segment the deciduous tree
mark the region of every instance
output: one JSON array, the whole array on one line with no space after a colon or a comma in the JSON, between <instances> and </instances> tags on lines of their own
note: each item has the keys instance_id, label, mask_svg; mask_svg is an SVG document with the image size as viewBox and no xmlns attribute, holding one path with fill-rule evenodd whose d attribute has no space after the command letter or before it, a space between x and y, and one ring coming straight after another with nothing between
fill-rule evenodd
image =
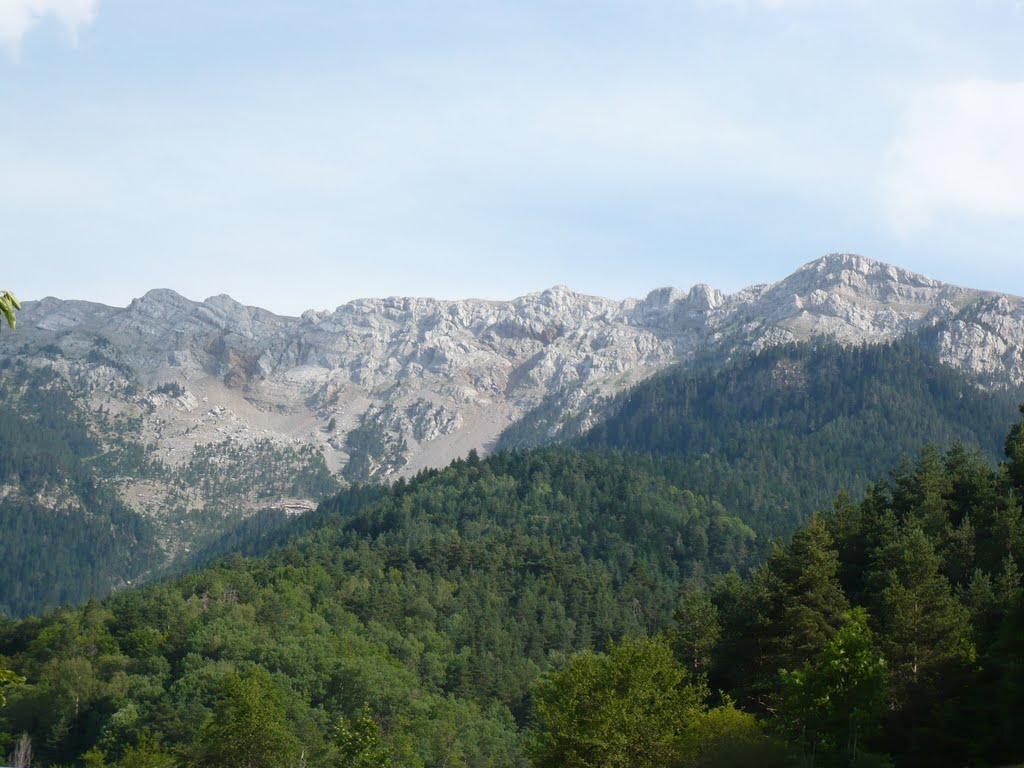
<instances>
[{"instance_id":1,"label":"deciduous tree","mask_svg":"<svg viewBox=\"0 0 1024 768\"><path fill-rule=\"evenodd\" d=\"M683 734L702 714L706 691L702 685L691 682L686 671L675 659L667 641L646 639L625 639L611 647L607 655L587 651L576 655L565 669L542 678L534 687L533 759L537 768L662 768L673 763L681 754Z\"/></svg>"}]
</instances>

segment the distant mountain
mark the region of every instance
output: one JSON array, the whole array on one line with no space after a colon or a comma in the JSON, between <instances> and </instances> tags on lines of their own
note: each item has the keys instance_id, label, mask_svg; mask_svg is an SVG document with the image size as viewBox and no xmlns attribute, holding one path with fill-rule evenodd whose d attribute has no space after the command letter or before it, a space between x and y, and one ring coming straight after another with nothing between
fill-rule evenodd
<instances>
[{"instance_id":1,"label":"distant mountain","mask_svg":"<svg viewBox=\"0 0 1024 768\"><path fill-rule=\"evenodd\" d=\"M174 466L188 460L192 445L233 439L245 443L264 438L280 443L316 445L332 470L347 470L350 480L412 473L421 467L442 465L472 448L485 449L520 416L553 395L566 415L583 412L595 399L613 394L669 365L702 357L724 360L774 345L823 336L854 344L890 341L925 327L942 328L931 342L941 361L966 372L979 386L1000 387L1024 383L1024 302L1020 299L949 285L858 256L834 254L812 262L777 284L752 286L729 296L701 284L686 292L660 288L641 300L616 301L581 295L561 286L506 302L398 298L357 300L330 311L308 311L299 318L283 317L218 296L198 304L168 290L154 290L122 309L84 302L49 299L26 304L17 333L0 338L0 355L28 360L88 382L95 405L137 412L142 419L141 438L156 444L160 458ZM181 395L160 398L150 390L172 381L183 388Z\"/></svg>"},{"instance_id":2,"label":"distant mountain","mask_svg":"<svg viewBox=\"0 0 1024 768\"><path fill-rule=\"evenodd\" d=\"M308 311L297 319L242 305L223 295L195 303L169 290L153 290L124 308L50 298L25 304L16 333L0 335L0 363L46 373L71 401L88 431L101 435L110 423L120 425L119 440L102 443L101 460L89 460L93 481L115 495L123 506L152 523L162 551L178 558L215 543L250 515L266 521L309 509L344 482L393 479L447 463L474 448L487 454L513 425L533 442L573 436L600 422L614 396L671 365L718 368L778 345L824 337L855 345L905 339L964 375L972 387L1001 392L1024 383L1024 302L1018 298L948 285L858 256L837 253L812 262L777 284L752 286L729 296L701 284L686 292L660 288L644 298L619 301L581 295L561 286L506 302L399 298L357 300L330 311Z\"/></svg>"}]
</instances>

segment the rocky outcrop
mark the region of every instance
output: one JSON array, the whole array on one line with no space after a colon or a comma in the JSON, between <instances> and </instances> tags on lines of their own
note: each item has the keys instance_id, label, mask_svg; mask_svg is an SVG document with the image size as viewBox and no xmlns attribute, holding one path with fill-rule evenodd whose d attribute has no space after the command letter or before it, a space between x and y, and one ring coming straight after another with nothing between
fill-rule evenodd
<instances>
[{"instance_id":1,"label":"rocky outcrop","mask_svg":"<svg viewBox=\"0 0 1024 768\"><path fill-rule=\"evenodd\" d=\"M362 465L386 474L442 464L474 448L486 450L509 424L548 398L575 413L670 364L699 356L727 357L775 344L825 335L849 343L884 342L923 328L935 328L932 337L942 360L971 374L982 387L1024 383L1024 305L1020 299L953 286L855 255L833 254L811 263L776 284L752 286L729 296L702 284L686 292L668 288L652 291L645 299L618 301L582 295L560 286L505 302L406 298L360 299L328 311L307 311L300 317L283 317L218 296L196 303L168 290L153 290L124 308L53 299L26 303L16 333L0 337L0 354L50 366L85 383L91 407L125 412L140 419L140 438L172 466L188 461L192 446L206 442L268 440L318 446L336 472L349 464L354 449L372 452L377 445L388 455L363 457ZM170 382L181 386L171 396L154 391Z\"/></svg>"}]
</instances>

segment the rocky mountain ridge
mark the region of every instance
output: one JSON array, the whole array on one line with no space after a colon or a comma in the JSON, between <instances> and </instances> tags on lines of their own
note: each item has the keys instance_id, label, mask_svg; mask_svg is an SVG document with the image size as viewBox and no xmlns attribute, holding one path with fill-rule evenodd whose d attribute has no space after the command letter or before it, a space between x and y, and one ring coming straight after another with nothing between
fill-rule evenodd
<instances>
[{"instance_id":1,"label":"rocky mountain ridge","mask_svg":"<svg viewBox=\"0 0 1024 768\"><path fill-rule=\"evenodd\" d=\"M928 327L941 360L970 374L983 387L1024 384L1024 301L1019 298L954 286L856 255L833 254L809 263L778 283L752 286L730 295L700 284L687 291L659 288L643 299L614 300L578 294L561 285L509 301L392 298L354 300L331 311L308 311L296 318L242 305L224 294L195 303L170 290L153 290L124 308L49 298L24 305L17 333L0 336L0 356L53 369L78 389L90 409L135 419L139 439L155 460L173 469L188 466L198 445L278 445L293 450L310 445L323 454L328 467L353 481L392 476L444 464L474 448L485 452L508 426L545 400L584 425L594 404L669 365L702 357L719 359L777 344L823 336L854 344L884 342ZM145 492L126 482L126 499L142 511L139 495L153 499L150 481Z\"/></svg>"}]
</instances>

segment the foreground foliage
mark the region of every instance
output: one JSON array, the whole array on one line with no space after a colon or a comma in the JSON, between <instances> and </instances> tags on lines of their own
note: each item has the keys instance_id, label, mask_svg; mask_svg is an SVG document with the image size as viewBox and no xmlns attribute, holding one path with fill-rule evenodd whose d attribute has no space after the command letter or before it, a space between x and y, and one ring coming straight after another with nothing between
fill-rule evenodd
<instances>
[{"instance_id":1,"label":"foreground foliage","mask_svg":"<svg viewBox=\"0 0 1024 768\"><path fill-rule=\"evenodd\" d=\"M653 768L670 764L680 755L682 736L694 727L708 693L700 683L690 681L684 667L678 664L668 643L628 639L611 647L607 655L584 651L573 658L567 668L540 681L534 686L534 710L537 723L535 743L532 752L537 768L557 768L561 766L624 768Z\"/></svg>"}]
</instances>

